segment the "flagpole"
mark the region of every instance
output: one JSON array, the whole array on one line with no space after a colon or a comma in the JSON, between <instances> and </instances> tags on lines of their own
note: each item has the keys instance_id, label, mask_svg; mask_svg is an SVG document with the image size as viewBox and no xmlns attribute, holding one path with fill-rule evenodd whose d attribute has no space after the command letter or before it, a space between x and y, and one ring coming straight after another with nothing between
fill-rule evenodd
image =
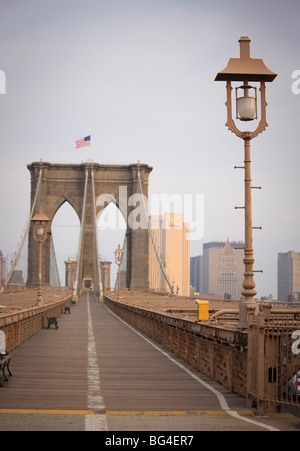
<instances>
[{"instance_id":1,"label":"flagpole","mask_svg":"<svg viewBox=\"0 0 300 451\"><path fill-rule=\"evenodd\" d=\"M91 142L90 140L89 149L89 162L91 162Z\"/></svg>"}]
</instances>

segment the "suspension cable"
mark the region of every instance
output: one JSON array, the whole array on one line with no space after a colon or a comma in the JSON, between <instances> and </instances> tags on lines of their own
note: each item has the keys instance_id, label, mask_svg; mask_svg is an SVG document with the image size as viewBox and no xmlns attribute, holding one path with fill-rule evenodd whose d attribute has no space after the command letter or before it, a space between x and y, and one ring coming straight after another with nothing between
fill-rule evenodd
<instances>
[{"instance_id":1,"label":"suspension cable","mask_svg":"<svg viewBox=\"0 0 300 451\"><path fill-rule=\"evenodd\" d=\"M33 203L32 206L29 219L27 223L27 224L23 238L14 262L9 273L7 278L5 282L4 289L6 289L9 283L13 273L17 265L19 260L26 240L28 235L31 223L31 220L35 211L35 209L40 188L42 177L42 168L40 168L38 181L36 190Z\"/></svg>"},{"instance_id":2,"label":"suspension cable","mask_svg":"<svg viewBox=\"0 0 300 451\"><path fill-rule=\"evenodd\" d=\"M100 260L99 245L97 231L96 205L95 194L95 189L94 170L91 170L92 193L93 218L94 232L94 246L95 266L96 270L95 272L97 277L95 277L95 286L97 281L97 289L99 286L99 302L101 303L103 300L103 292L101 272L101 265Z\"/></svg>"},{"instance_id":3,"label":"suspension cable","mask_svg":"<svg viewBox=\"0 0 300 451\"><path fill-rule=\"evenodd\" d=\"M138 182L140 193L142 196L142 201L144 209L146 220L147 218L147 225L149 233L159 264L164 277L170 289L172 294L173 294L174 289L172 284L167 274L163 263L160 257L151 228L151 226L149 222L148 213L144 198L141 181L140 173L139 168L137 173L138 177Z\"/></svg>"},{"instance_id":4,"label":"suspension cable","mask_svg":"<svg viewBox=\"0 0 300 451\"><path fill-rule=\"evenodd\" d=\"M85 177L84 196L83 202L82 217L81 224L80 237L78 251L78 258L77 263L76 278L74 290L74 296L76 296L76 304L78 300L77 295L78 297L80 287L79 286L79 279L82 274L83 262L82 254L83 246L83 237L85 222L86 199L87 195L88 178L89 172L88 174L88 169L86 169Z\"/></svg>"},{"instance_id":5,"label":"suspension cable","mask_svg":"<svg viewBox=\"0 0 300 451\"><path fill-rule=\"evenodd\" d=\"M50 256L52 252L52 254L54 263L56 279L59 287L61 287L61 283L59 274L57 262L55 249L53 239L52 233L50 236Z\"/></svg>"}]
</instances>

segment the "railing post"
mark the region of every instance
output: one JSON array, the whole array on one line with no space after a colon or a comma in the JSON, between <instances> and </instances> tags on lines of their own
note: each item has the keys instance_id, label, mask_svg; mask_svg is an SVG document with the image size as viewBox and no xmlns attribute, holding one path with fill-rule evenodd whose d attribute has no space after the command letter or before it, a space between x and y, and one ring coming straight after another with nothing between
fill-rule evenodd
<instances>
[{"instance_id":1,"label":"railing post","mask_svg":"<svg viewBox=\"0 0 300 451\"><path fill-rule=\"evenodd\" d=\"M253 356L253 343L254 339L253 335L254 333L253 320L253 316L250 317L250 318L248 330L248 337L247 358L247 391L246 395L247 403L247 407L252 408L252 404L251 393L253 389L253 373L255 369L256 368L253 368L254 363L256 366L256 362Z\"/></svg>"},{"instance_id":2,"label":"railing post","mask_svg":"<svg viewBox=\"0 0 300 451\"><path fill-rule=\"evenodd\" d=\"M265 401L265 376L266 378L265 371L265 318L264 313L258 313L258 326L257 349L257 415L261 416L265 415L266 410Z\"/></svg>"}]
</instances>

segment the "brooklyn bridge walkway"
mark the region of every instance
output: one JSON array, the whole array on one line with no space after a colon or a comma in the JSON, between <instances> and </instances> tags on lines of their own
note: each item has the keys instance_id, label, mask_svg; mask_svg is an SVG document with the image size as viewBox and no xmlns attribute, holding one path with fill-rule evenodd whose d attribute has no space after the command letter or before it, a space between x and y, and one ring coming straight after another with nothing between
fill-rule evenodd
<instances>
[{"instance_id":1,"label":"brooklyn bridge walkway","mask_svg":"<svg viewBox=\"0 0 300 451\"><path fill-rule=\"evenodd\" d=\"M93 294L85 293L71 310L71 314L64 314L59 317L59 329L43 329L13 351L11 368L13 375L0 391L0 430L78 430L132 431L163 430L179 431L220 430L265 430L268 419L255 419L245 407L245 400L234 395L164 350L119 319L104 306L97 304Z\"/></svg>"}]
</instances>

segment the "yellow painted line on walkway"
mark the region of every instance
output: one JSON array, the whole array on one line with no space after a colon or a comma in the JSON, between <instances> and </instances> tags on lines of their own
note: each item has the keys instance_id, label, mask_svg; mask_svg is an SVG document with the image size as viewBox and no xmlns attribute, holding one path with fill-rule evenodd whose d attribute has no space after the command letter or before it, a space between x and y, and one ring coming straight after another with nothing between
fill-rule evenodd
<instances>
[{"instance_id":1,"label":"yellow painted line on walkway","mask_svg":"<svg viewBox=\"0 0 300 451\"><path fill-rule=\"evenodd\" d=\"M223 411L107 411L106 414L108 416L190 416L217 415L227 415L227 412ZM239 411L238 413L241 415L253 415L253 412L249 410L245 411Z\"/></svg>"},{"instance_id":2,"label":"yellow painted line on walkway","mask_svg":"<svg viewBox=\"0 0 300 451\"><path fill-rule=\"evenodd\" d=\"M100 415L98 414L109 416L206 416L204 415L214 416L227 415L227 411L103 411L81 410L55 410L33 409L0 409L0 414L21 414L44 415ZM249 410L236 412L240 415L253 415L253 412Z\"/></svg>"},{"instance_id":3,"label":"yellow painted line on walkway","mask_svg":"<svg viewBox=\"0 0 300 451\"><path fill-rule=\"evenodd\" d=\"M33 409L0 409L0 414L23 414L44 415L93 415L97 414L93 411L87 410L55 410Z\"/></svg>"}]
</instances>

